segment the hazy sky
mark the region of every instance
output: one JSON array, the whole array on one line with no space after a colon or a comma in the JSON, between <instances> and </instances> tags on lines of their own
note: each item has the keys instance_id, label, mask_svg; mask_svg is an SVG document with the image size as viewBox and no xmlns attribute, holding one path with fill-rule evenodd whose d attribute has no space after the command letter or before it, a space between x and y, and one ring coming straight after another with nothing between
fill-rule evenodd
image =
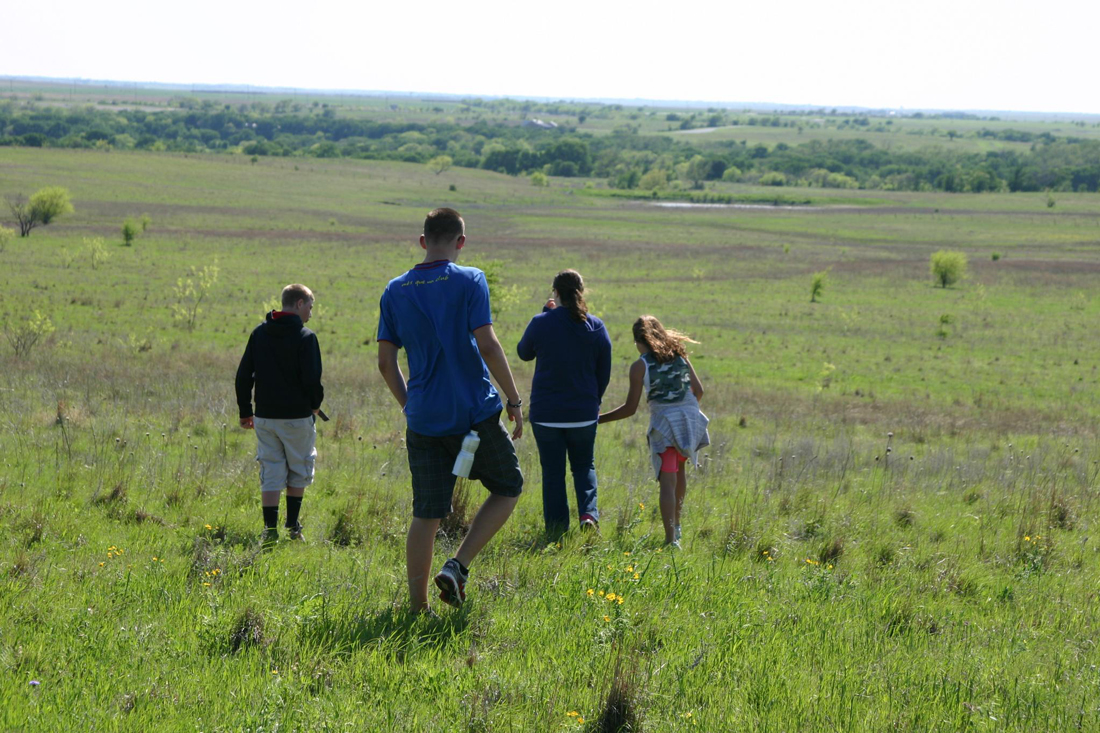
<instances>
[{"instance_id":1,"label":"hazy sky","mask_svg":"<svg viewBox=\"0 0 1100 733\"><path fill-rule=\"evenodd\" d=\"M275 86L573 98L600 97L968 109L993 109L1100 113L1096 35L1100 22L1100 2L989 0L806 0L698 3L602 0L358 2L240 2L201 0L174 3L127 0L41 0L6 4L0 56L0 74L190 83L233 83Z\"/></svg>"}]
</instances>

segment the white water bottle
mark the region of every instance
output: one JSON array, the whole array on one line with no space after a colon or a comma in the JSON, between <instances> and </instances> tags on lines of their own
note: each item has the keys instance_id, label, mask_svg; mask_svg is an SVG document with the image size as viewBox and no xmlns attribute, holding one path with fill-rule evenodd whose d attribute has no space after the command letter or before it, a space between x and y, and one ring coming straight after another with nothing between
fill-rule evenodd
<instances>
[{"instance_id":1,"label":"white water bottle","mask_svg":"<svg viewBox=\"0 0 1100 733\"><path fill-rule=\"evenodd\" d=\"M474 462L474 455L480 443L480 437L476 431L471 430L469 434L464 438L460 451L456 458L452 471L453 474L459 477L468 478Z\"/></svg>"}]
</instances>

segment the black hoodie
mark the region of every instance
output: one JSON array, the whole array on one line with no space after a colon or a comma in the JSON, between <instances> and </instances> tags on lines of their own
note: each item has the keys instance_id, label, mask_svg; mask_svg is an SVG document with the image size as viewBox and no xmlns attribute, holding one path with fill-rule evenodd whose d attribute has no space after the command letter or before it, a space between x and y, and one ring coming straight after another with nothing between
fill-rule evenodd
<instances>
[{"instance_id":1,"label":"black hoodie","mask_svg":"<svg viewBox=\"0 0 1100 733\"><path fill-rule=\"evenodd\" d=\"M318 342L315 334L303 325L300 317L295 314L285 314L276 318L268 312L265 322L256 327L251 334L236 375L236 394L241 419L252 417L252 389L255 384L256 417L277 419L296 419L310 416L315 409L319 409L323 399L323 387L321 383L322 365Z\"/></svg>"}]
</instances>

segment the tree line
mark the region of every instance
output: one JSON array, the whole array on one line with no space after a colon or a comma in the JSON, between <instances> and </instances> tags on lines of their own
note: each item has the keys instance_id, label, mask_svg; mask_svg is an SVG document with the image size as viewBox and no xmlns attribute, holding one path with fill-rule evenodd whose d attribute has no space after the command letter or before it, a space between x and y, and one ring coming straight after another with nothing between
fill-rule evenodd
<instances>
[{"instance_id":1,"label":"tree line","mask_svg":"<svg viewBox=\"0 0 1100 733\"><path fill-rule=\"evenodd\" d=\"M1100 141L1008 130L982 130L978 135L1032 143L1028 150L964 153L941 146L901 151L882 149L863 139L767 145L730 141L701 144L664 135L642 134L626 125L606 135L592 135L565 124L551 130L524 127L512 122L480 120L467 125L453 122L387 122L339 117L333 108L302 112L289 107L215 106L153 112L140 110L25 106L0 101L0 146L162 150L193 153L225 151L254 156L344 157L425 163L446 155L454 166L485 169L515 175L589 176L606 179L611 187L647 191L680 188L702 189L708 181L730 181L764 185L960 192L1069 190L1100 191Z\"/></svg>"}]
</instances>

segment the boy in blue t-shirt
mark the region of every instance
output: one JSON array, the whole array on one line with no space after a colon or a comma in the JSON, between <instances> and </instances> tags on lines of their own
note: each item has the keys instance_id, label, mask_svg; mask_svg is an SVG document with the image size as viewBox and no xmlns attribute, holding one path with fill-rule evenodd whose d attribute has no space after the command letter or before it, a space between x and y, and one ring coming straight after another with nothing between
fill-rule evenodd
<instances>
[{"instance_id":1,"label":"boy in blue t-shirt","mask_svg":"<svg viewBox=\"0 0 1100 733\"><path fill-rule=\"evenodd\" d=\"M406 543L407 569L411 608L415 613L428 610L427 590L435 537L441 520L450 512L455 479L451 469L465 436L473 429L481 437L469 478L480 480L491 493L476 515L454 558L448 559L434 579L443 601L458 608L464 601L469 564L509 518L521 494L523 479L512 440L522 437L522 403L503 350L492 327L488 288L483 271L454 264L465 244L464 221L454 209L438 208L428 214L419 244L427 251L423 262L390 282L381 296L378 335L378 369L407 418L406 442L413 489L413 516ZM499 418L503 405L489 377L495 378L505 395L509 420L516 423L510 438ZM398 362L398 350L406 349L410 374L407 384Z\"/></svg>"}]
</instances>

